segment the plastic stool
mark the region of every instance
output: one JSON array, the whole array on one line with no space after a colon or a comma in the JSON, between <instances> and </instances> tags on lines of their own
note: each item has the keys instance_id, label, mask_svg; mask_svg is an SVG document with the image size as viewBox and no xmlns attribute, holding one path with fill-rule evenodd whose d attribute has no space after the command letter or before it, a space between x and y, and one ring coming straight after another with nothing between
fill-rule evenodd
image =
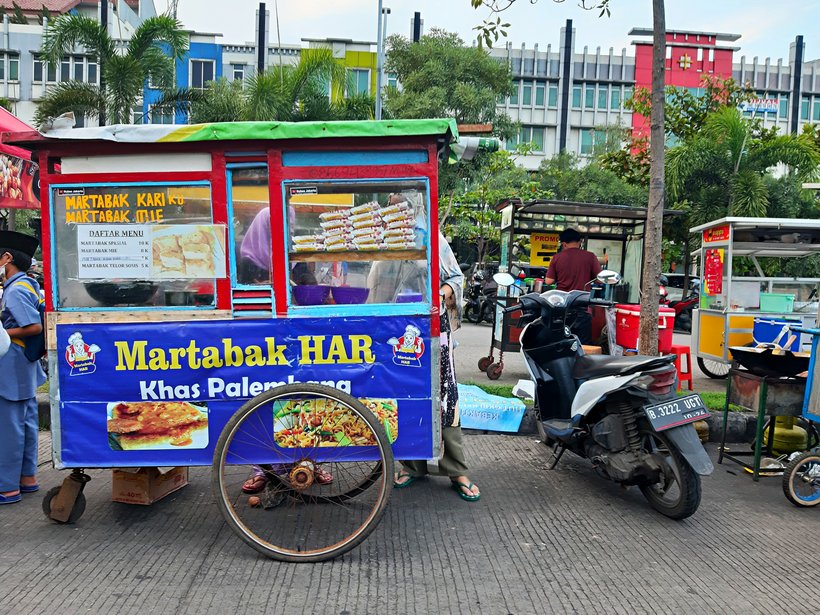
<instances>
[{"instance_id":1,"label":"plastic stool","mask_svg":"<svg viewBox=\"0 0 820 615\"><path fill-rule=\"evenodd\" d=\"M690 351L690 347L686 345L679 345L673 344L671 348L671 353L674 353L676 357L674 364L678 374L679 381L678 388L679 391L682 387L683 382L687 382L689 391L693 391L692 376L692 367ZM685 354L686 360L686 371L683 371L682 358Z\"/></svg>"}]
</instances>

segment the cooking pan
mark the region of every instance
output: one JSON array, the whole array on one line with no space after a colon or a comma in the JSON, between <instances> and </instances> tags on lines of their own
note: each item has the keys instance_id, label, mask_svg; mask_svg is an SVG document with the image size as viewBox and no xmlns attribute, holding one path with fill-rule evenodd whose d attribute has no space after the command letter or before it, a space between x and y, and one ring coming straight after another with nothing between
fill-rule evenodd
<instances>
[{"instance_id":1,"label":"cooking pan","mask_svg":"<svg viewBox=\"0 0 820 615\"><path fill-rule=\"evenodd\" d=\"M794 376L808 369L810 357L810 353L794 353L787 350L770 347L730 347L733 359L739 364L758 376L781 377Z\"/></svg>"}]
</instances>

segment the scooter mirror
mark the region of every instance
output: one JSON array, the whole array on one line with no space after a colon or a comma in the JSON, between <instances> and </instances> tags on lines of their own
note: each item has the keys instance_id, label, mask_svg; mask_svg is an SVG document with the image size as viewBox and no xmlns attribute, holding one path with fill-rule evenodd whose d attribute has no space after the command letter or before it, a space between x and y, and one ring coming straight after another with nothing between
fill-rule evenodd
<instances>
[{"instance_id":1,"label":"scooter mirror","mask_svg":"<svg viewBox=\"0 0 820 615\"><path fill-rule=\"evenodd\" d=\"M621 276L618 272L611 270L602 270L598 275L596 279L600 282L605 284L612 285L618 284L622 280Z\"/></svg>"},{"instance_id":2,"label":"scooter mirror","mask_svg":"<svg viewBox=\"0 0 820 615\"><path fill-rule=\"evenodd\" d=\"M515 283L515 279L513 277L510 273L502 272L504 273L497 273L493 275L493 279L499 287L507 287L511 286Z\"/></svg>"}]
</instances>

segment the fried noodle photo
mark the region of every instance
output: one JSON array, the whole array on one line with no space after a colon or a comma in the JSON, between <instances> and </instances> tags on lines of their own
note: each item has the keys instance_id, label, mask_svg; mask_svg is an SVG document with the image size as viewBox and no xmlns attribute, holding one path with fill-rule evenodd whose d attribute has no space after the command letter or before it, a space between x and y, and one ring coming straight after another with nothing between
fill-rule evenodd
<instances>
[{"instance_id":1,"label":"fried noodle photo","mask_svg":"<svg viewBox=\"0 0 820 615\"><path fill-rule=\"evenodd\" d=\"M368 446L376 444L372 430L347 407L334 401L326 399L311 399L309 400L291 400L277 405L274 420L274 438L277 445L286 448L304 448L350 446ZM398 435L398 405L395 399L361 399L360 401L375 415L384 428L390 442L395 441Z\"/></svg>"}]
</instances>

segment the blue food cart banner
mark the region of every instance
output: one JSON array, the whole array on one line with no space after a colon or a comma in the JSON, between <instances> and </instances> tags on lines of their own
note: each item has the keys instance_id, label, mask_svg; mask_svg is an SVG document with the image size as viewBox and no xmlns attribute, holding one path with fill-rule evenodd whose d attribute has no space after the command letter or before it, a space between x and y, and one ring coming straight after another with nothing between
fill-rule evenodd
<instances>
[{"instance_id":1,"label":"blue food cart banner","mask_svg":"<svg viewBox=\"0 0 820 615\"><path fill-rule=\"evenodd\" d=\"M59 462L66 467L111 467L211 465L216 443L225 424L245 401L271 388L290 383L321 383L360 398L374 412L391 439L395 456L402 459L432 458L433 442L431 320L422 316L288 319L57 325L59 400ZM277 443L296 448L300 441L285 443L291 430L277 432ZM370 447L361 446L363 459ZM298 450L290 448L292 456L299 458Z\"/></svg>"},{"instance_id":2,"label":"blue food cart banner","mask_svg":"<svg viewBox=\"0 0 820 615\"><path fill-rule=\"evenodd\" d=\"M526 407L522 400L515 398L505 398L487 393L477 386L458 384L460 418L462 427L466 428L514 433L518 432Z\"/></svg>"}]
</instances>

